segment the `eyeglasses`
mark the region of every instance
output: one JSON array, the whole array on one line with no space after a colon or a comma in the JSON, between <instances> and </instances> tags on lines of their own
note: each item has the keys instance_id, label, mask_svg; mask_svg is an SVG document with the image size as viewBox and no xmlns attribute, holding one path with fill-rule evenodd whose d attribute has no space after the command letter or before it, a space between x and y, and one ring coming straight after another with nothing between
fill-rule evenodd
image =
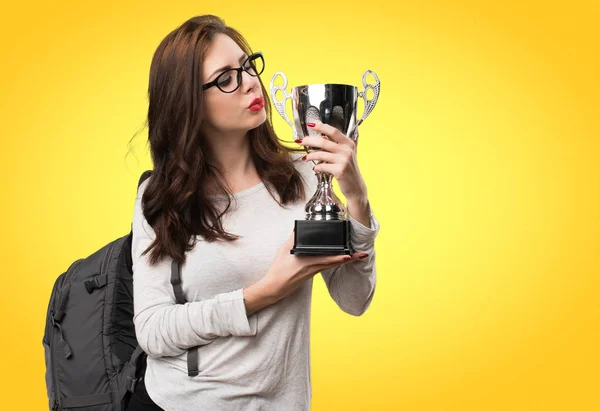
<instances>
[{"instance_id":1,"label":"eyeglasses","mask_svg":"<svg viewBox=\"0 0 600 411\"><path fill-rule=\"evenodd\" d=\"M202 89L206 90L216 85L223 93L231 93L235 91L240 87L242 78L242 70L254 77L259 75L263 72L265 67L263 53L261 52L257 52L250 55L242 64L239 68L235 68L229 69L217 76L215 80L203 85Z\"/></svg>"}]
</instances>

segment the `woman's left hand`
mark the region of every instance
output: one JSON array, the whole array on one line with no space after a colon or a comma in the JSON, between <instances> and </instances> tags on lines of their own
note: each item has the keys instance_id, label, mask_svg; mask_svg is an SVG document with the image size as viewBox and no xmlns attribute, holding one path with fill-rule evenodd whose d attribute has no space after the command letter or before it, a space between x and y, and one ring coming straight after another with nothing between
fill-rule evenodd
<instances>
[{"instance_id":1,"label":"woman's left hand","mask_svg":"<svg viewBox=\"0 0 600 411\"><path fill-rule=\"evenodd\" d=\"M296 141L301 145L320 148L320 151L313 151L305 156L305 161L324 161L324 163L317 164L314 168L314 172L326 172L332 174L336 179L339 185L341 191L348 201L351 201L366 198L367 194L366 185L358 167L356 156L356 143L334 127L320 122L306 124L314 131L326 135L331 141L325 138L313 136L308 136Z\"/></svg>"}]
</instances>

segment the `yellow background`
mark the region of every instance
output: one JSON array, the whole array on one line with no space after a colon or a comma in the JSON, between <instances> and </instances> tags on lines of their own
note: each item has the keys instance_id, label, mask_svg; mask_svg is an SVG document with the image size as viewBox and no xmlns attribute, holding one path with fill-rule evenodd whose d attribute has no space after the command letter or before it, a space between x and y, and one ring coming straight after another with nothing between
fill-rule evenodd
<instances>
[{"instance_id":1,"label":"yellow background","mask_svg":"<svg viewBox=\"0 0 600 411\"><path fill-rule=\"evenodd\" d=\"M43 410L46 405L42 338L47 302L54 280L74 261L129 231L138 174L151 166L144 128L133 141L134 152L126 156L130 139L145 121L149 67L152 54L164 36L191 15L218 13L246 36L254 49L264 51L267 65L263 78L266 85L275 71L284 70L292 86L304 83L335 82L359 85L364 69L374 70L383 82L380 102L360 130L359 161L373 207L382 227L377 243L378 285L373 305L361 318L344 314L329 297L320 276L315 281L312 333L313 410L600 410L600 243L599 10L597 2L400 2L394 5L375 1L230 1L220 2L177 1L19 2L4 5L0 22L0 116L2 196L2 261L0 409ZM277 116L274 125L282 138L290 139L292 130Z\"/></svg>"}]
</instances>

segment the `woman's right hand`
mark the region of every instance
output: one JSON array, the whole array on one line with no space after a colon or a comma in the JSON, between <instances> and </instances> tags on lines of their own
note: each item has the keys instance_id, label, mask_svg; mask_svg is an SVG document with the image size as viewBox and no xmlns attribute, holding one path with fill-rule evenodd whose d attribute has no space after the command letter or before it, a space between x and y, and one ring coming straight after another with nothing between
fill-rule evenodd
<instances>
[{"instance_id":1,"label":"woman's right hand","mask_svg":"<svg viewBox=\"0 0 600 411\"><path fill-rule=\"evenodd\" d=\"M261 280L251 286L244 289L244 297L248 316L261 309L278 301L301 286L304 281L324 270L359 259L362 253L356 253L352 255L314 256L300 256L289 253L294 246L294 234L293 232L281 247L268 272Z\"/></svg>"}]
</instances>

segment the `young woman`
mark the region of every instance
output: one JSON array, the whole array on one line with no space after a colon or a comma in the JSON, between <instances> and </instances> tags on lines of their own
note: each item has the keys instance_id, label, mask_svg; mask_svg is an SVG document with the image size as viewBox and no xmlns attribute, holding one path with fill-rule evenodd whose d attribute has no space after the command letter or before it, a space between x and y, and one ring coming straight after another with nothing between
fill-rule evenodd
<instances>
[{"instance_id":1,"label":"young woman","mask_svg":"<svg viewBox=\"0 0 600 411\"><path fill-rule=\"evenodd\" d=\"M138 343L148 355L145 385L152 400L164 410L310 410L311 394L309 342L312 278L320 272L335 303L348 314L361 315L373 299L376 279L374 240L380 228L370 209L366 186L358 167L354 142L332 127L318 122L313 129L328 136L330 140L307 136L299 144L323 149L304 156L281 145L273 129L268 95L259 77L265 65L262 53L253 53L242 36L216 16L201 16L190 19L165 37L154 54L150 69L148 122L149 141L154 168L153 175L140 186L135 205L133 224L134 319ZM305 218L304 206L317 187L312 161L319 161L314 170L334 174L347 201L347 210L352 230L351 242L357 252L351 256L292 256L294 220ZM178 305L170 282L172 261L180 262L183 292L188 303ZM188 376L188 365L199 371ZM197 357L187 357L196 346Z\"/></svg>"}]
</instances>

